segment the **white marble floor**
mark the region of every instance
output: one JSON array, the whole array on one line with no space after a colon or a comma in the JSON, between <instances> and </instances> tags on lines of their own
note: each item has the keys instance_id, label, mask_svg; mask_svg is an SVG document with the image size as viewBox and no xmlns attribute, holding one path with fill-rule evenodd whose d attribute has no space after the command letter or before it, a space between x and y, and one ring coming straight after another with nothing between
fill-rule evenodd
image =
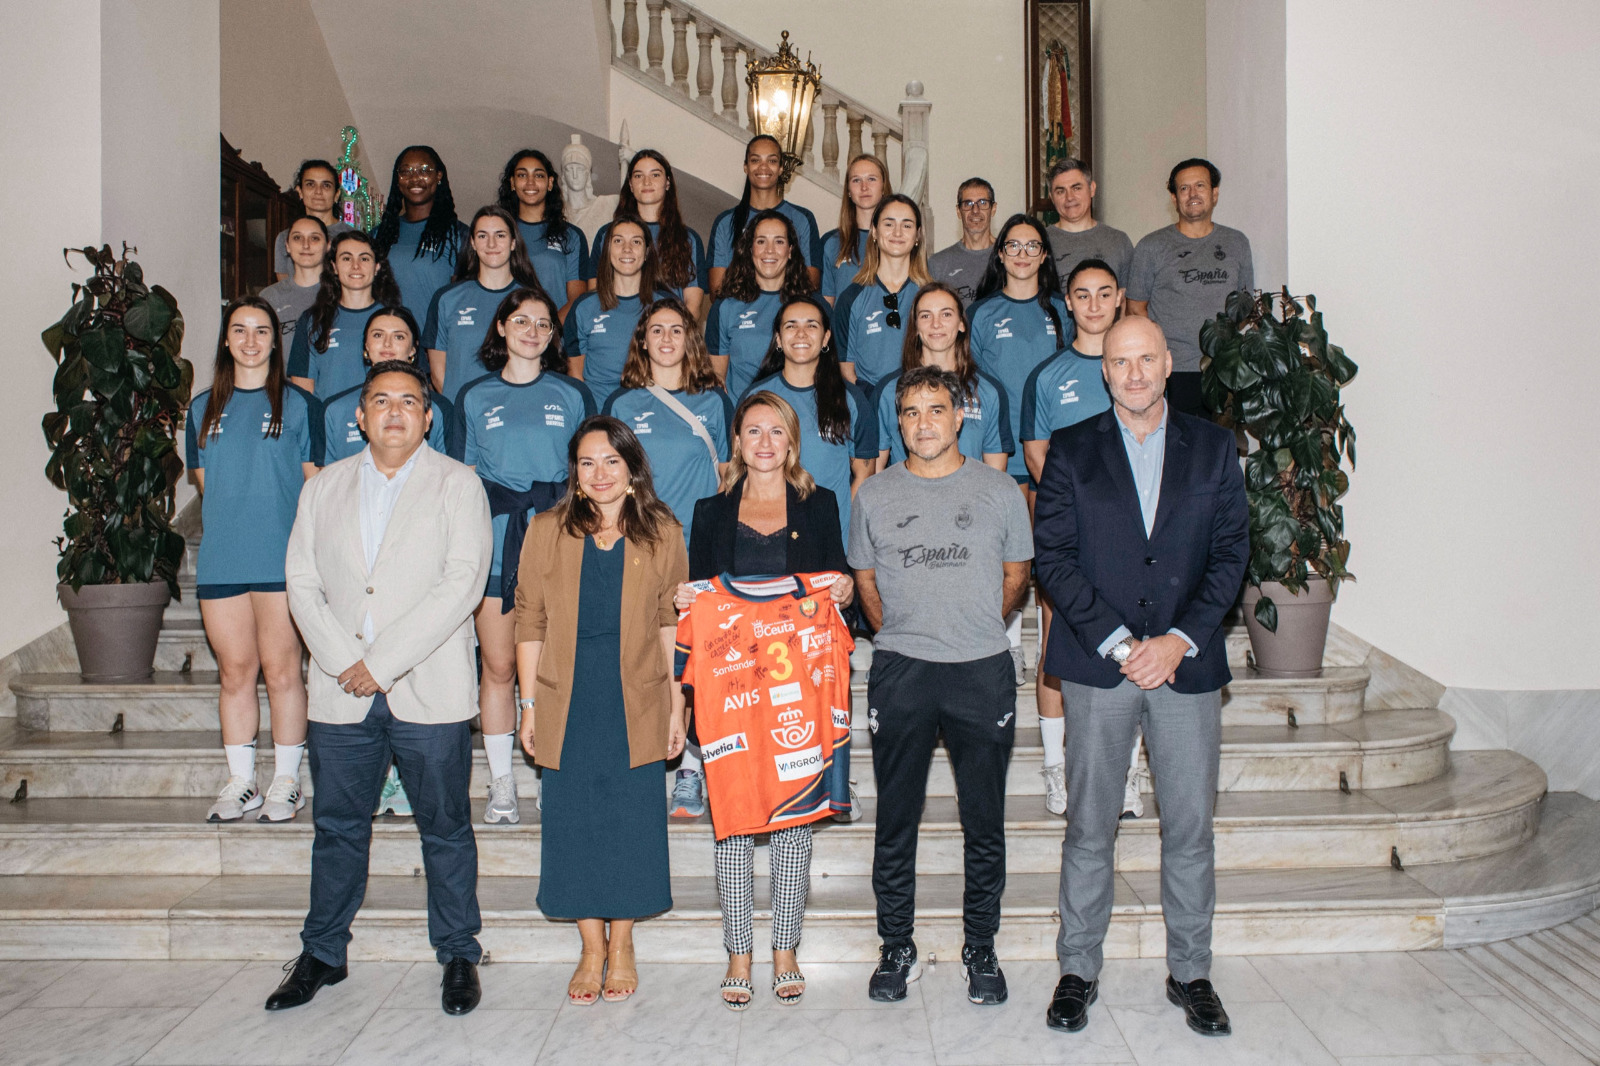
<instances>
[{"instance_id":1,"label":"white marble floor","mask_svg":"<svg viewBox=\"0 0 1600 1066\"><path fill-rule=\"evenodd\" d=\"M278 964L225 962L14 962L0 964L0 1062L34 1065L193 1064L428 1064L577 1063L593 1066L666 1063L725 1064L1007 1064L1084 1063L1363 1066L1583 1066L1590 1061L1458 952L1219 957L1212 976L1233 1018L1236 1034L1223 1040L1193 1036L1163 994L1161 960L1108 961L1087 1030L1071 1035L1048 1031L1042 1017L1056 975L1052 962L1009 963L1010 1003L988 1008L967 1004L956 960L940 960L900 1005L873 1004L865 998L867 964L808 965L809 991L800 1007L783 1007L765 993L742 1015L725 1011L715 997L719 966L643 964L640 991L631 1003L577 1008L564 1005L567 964L490 964L481 971L485 994L480 1009L464 1019L450 1019L437 1008L438 966L426 963L356 963L344 984L324 989L307 1008L267 1015L261 1005L281 976Z\"/></svg>"}]
</instances>

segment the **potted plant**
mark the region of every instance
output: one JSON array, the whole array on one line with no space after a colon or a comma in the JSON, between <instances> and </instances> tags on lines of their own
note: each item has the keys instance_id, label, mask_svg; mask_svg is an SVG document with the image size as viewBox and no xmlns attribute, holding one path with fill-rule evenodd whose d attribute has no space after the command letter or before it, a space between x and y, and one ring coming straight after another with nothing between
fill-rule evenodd
<instances>
[{"instance_id":1,"label":"potted plant","mask_svg":"<svg viewBox=\"0 0 1600 1066\"><path fill-rule=\"evenodd\" d=\"M1341 581L1353 579L1346 567L1349 555L1340 500L1350 484L1340 458L1355 464L1355 433L1346 418L1340 392L1358 369L1337 345L1330 345L1313 295L1297 301L1286 288L1279 294L1235 292L1228 297L1224 312L1202 325L1199 342L1205 357L1202 384L1204 398L1220 424L1244 430L1258 445L1244 461L1250 521L1250 553L1244 597L1245 617L1257 669L1272 676L1315 676L1320 670L1331 606Z\"/></svg>"},{"instance_id":2,"label":"potted plant","mask_svg":"<svg viewBox=\"0 0 1600 1066\"><path fill-rule=\"evenodd\" d=\"M174 440L191 394L193 368L180 354L184 325L174 297L159 286L147 286L126 244L119 259L108 246L64 250L64 258L79 253L94 270L88 282L72 285L73 303L61 319L42 333L43 342L58 365L53 384L55 409L42 417L42 428L51 452L45 474L69 497L63 535L55 541L60 551L58 595L68 613L84 681L138 681L150 677L165 604L178 594L177 574L185 546L184 538L171 528L175 490L184 468Z\"/></svg>"}]
</instances>

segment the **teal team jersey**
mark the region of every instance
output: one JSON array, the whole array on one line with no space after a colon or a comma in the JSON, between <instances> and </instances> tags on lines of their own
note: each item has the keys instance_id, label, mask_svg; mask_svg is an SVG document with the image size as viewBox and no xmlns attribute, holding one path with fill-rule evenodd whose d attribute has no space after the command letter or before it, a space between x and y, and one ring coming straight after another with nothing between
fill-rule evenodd
<instances>
[{"instance_id":1,"label":"teal team jersey","mask_svg":"<svg viewBox=\"0 0 1600 1066\"><path fill-rule=\"evenodd\" d=\"M284 582L287 546L305 476L302 463L317 462L323 454L321 405L310 393L286 383L281 402L281 434L276 438L265 435L272 413L266 389L235 389L204 447L198 436L212 392L207 388L191 400L186 419L186 461L189 469L205 471L202 505L203 534L195 566L198 584L244 584Z\"/></svg>"},{"instance_id":2,"label":"teal team jersey","mask_svg":"<svg viewBox=\"0 0 1600 1066\"><path fill-rule=\"evenodd\" d=\"M876 277L869 286L854 282L844 289L835 305L833 337L840 361L854 364L857 382L869 391L885 377L901 367L905 330L910 323L911 309L920 286L908 279L899 291L895 300L900 326L889 325L889 292Z\"/></svg>"},{"instance_id":3,"label":"teal team jersey","mask_svg":"<svg viewBox=\"0 0 1600 1066\"><path fill-rule=\"evenodd\" d=\"M360 310L351 310L341 306L337 309L333 324L328 331L326 350L320 352L314 342L313 310L302 315L295 329L286 365L287 376L311 379L314 383L313 393L320 402L364 382L367 368L363 360L364 334L367 323L379 307L374 304Z\"/></svg>"},{"instance_id":4,"label":"teal team jersey","mask_svg":"<svg viewBox=\"0 0 1600 1066\"><path fill-rule=\"evenodd\" d=\"M360 453L368 444L356 420L356 413L359 406L361 387L357 386L331 398L323 405L323 455L318 465L325 466ZM427 437L427 444L438 452L445 452L450 423L451 405L436 394L431 396L432 418Z\"/></svg>"},{"instance_id":5,"label":"teal team jersey","mask_svg":"<svg viewBox=\"0 0 1600 1066\"><path fill-rule=\"evenodd\" d=\"M1002 384L1006 393L1013 439L1020 439L1022 401L1027 380L1032 371L1072 339L1074 332L1073 323L1061 298L1053 294L1051 304L1061 325L1061 336L1036 299L1015 300L1002 293L996 293L974 303L969 314L972 353L980 369ZM1020 447L1011 457L1007 472L1020 480L1027 479L1027 470Z\"/></svg>"},{"instance_id":6,"label":"teal team jersey","mask_svg":"<svg viewBox=\"0 0 1600 1066\"><path fill-rule=\"evenodd\" d=\"M588 243L582 231L570 223L566 224L561 240L547 239L548 223L543 221L531 223L518 220L518 228L540 285L555 303L558 310L567 303L567 283L584 280L588 254Z\"/></svg>"},{"instance_id":7,"label":"teal team jersey","mask_svg":"<svg viewBox=\"0 0 1600 1066\"><path fill-rule=\"evenodd\" d=\"M714 301L706 320L705 335L709 354L727 357L726 387L730 396L742 396L751 383L773 340L775 322L782 305L782 294L777 292L761 292L754 301L745 302L727 297Z\"/></svg>"},{"instance_id":8,"label":"teal team jersey","mask_svg":"<svg viewBox=\"0 0 1600 1066\"><path fill-rule=\"evenodd\" d=\"M619 389L607 399L603 412L622 420L636 435L649 458L656 494L670 507L682 526L687 545L696 501L718 492L719 478L717 464L729 461L729 432L734 410L728 395L720 387L693 394L680 390L670 392L671 396L687 407L707 432L716 448L716 462L712 462L711 451L680 415L662 403L646 389Z\"/></svg>"},{"instance_id":9,"label":"teal team jersey","mask_svg":"<svg viewBox=\"0 0 1600 1066\"><path fill-rule=\"evenodd\" d=\"M822 239L820 268L822 274L820 295L836 302L838 298L853 281L860 268L866 253L868 234L864 229L858 232L855 258L846 260L842 265L836 262L839 256L841 238L839 229L829 231Z\"/></svg>"},{"instance_id":10,"label":"teal team jersey","mask_svg":"<svg viewBox=\"0 0 1600 1066\"><path fill-rule=\"evenodd\" d=\"M683 287L670 286L658 276L658 288L681 299L685 288L696 287L706 292L709 288L708 273L709 266L703 241L695 230L685 227L690 248L691 268L691 282ZM611 223L606 223L596 233L595 240L586 267L585 278L593 278L598 261L605 251ZM653 254L659 257L660 222L645 223L649 230L652 242L658 248Z\"/></svg>"},{"instance_id":11,"label":"teal team jersey","mask_svg":"<svg viewBox=\"0 0 1600 1066\"><path fill-rule=\"evenodd\" d=\"M963 424L958 436L958 450L964 455L982 462L985 454L1013 454L1015 448L1004 390L995 380L980 371L963 406ZM897 371L879 382L873 398L879 428L880 450L889 450L891 463L903 461L907 453L899 427L895 392L901 373Z\"/></svg>"},{"instance_id":12,"label":"teal team jersey","mask_svg":"<svg viewBox=\"0 0 1600 1066\"><path fill-rule=\"evenodd\" d=\"M439 290L449 285L462 249L469 236L467 225L454 221L451 237L445 241L443 246L429 253L419 253L420 241L426 221L408 222L401 219L399 226L399 235L387 255L388 264L400 290L402 302L419 322L425 321L434 296Z\"/></svg>"},{"instance_id":13,"label":"teal team jersey","mask_svg":"<svg viewBox=\"0 0 1600 1066\"><path fill-rule=\"evenodd\" d=\"M516 282L497 290L487 289L475 279L466 279L440 290L435 296L422 330L421 349L444 351L446 358L442 393L447 397L455 396L463 386L488 372L479 356L479 350L503 298L516 286Z\"/></svg>"},{"instance_id":14,"label":"teal team jersey","mask_svg":"<svg viewBox=\"0 0 1600 1066\"><path fill-rule=\"evenodd\" d=\"M1020 440L1048 440L1055 430L1070 426L1109 409L1111 403L1103 377L1101 358L1082 355L1074 346L1068 346L1038 366L1030 375L1024 388Z\"/></svg>"},{"instance_id":15,"label":"teal team jersey","mask_svg":"<svg viewBox=\"0 0 1600 1066\"><path fill-rule=\"evenodd\" d=\"M775 209L787 217L794 226L799 244L797 251L803 254L806 266L820 269L822 258L821 234L814 216L808 209L783 199ZM737 235L733 231L734 209L728 209L716 217L711 232L710 267L726 269L731 263L733 247ZM749 218L753 217L760 212L753 208L749 212Z\"/></svg>"},{"instance_id":16,"label":"teal team jersey","mask_svg":"<svg viewBox=\"0 0 1600 1066\"><path fill-rule=\"evenodd\" d=\"M814 386L801 388L790 385L780 372L754 381L746 393L764 390L772 391L794 408L800 425L800 462L818 484L834 493L839 505L842 537L848 538L851 497L851 459L876 460L879 448L879 433L870 398L857 384L845 382L850 423L846 438L838 443L825 440L820 434Z\"/></svg>"},{"instance_id":17,"label":"teal team jersey","mask_svg":"<svg viewBox=\"0 0 1600 1066\"><path fill-rule=\"evenodd\" d=\"M455 402L448 454L475 469L480 477L515 491L526 491L534 481L559 482L568 479L568 442L583 419L597 412L590 391L580 382L564 375L546 371L532 382L518 385L506 381L497 374L487 374L464 385ZM492 576L503 574L503 542L508 515L494 516Z\"/></svg>"},{"instance_id":18,"label":"teal team jersey","mask_svg":"<svg viewBox=\"0 0 1600 1066\"><path fill-rule=\"evenodd\" d=\"M620 387L620 378L631 340L643 306L639 296L620 297L615 307L608 311L602 308L598 292L589 292L580 298L569 311L564 327L564 347L568 357L580 356L584 357L583 380L593 395L606 398Z\"/></svg>"}]
</instances>

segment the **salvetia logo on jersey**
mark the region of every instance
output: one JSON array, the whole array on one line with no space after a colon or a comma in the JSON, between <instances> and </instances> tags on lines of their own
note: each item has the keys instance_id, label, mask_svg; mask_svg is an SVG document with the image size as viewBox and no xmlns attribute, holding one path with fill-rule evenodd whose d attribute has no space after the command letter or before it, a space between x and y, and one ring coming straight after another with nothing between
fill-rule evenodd
<instances>
[{"instance_id":1,"label":"salvetia logo on jersey","mask_svg":"<svg viewBox=\"0 0 1600 1066\"><path fill-rule=\"evenodd\" d=\"M822 770L825 763L821 746L817 745L800 751L775 755L774 760L777 778L782 781L791 781L813 776Z\"/></svg>"},{"instance_id":2,"label":"salvetia logo on jersey","mask_svg":"<svg viewBox=\"0 0 1600 1066\"><path fill-rule=\"evenodd\" d=\"M702 762L710 763L731 754L748 751L748 743L746 735L742 732L729 735L702 745Z\"/></svg>"},{"instance_id":3,"label":"salvetia logo on jersey","mask_svg":"<svg viewBox=\"0 0 1600 1066\"><path fill-rule=\"evenodd\" d=\"M754 637L759 638L782 635L795 632L796 628L793 620L785 619L772 623L766 623L756 619L751 622Z\"/></svg>"},{"instance_id":4,"label":"salvetia logo on jersey","mask_svg":"<svg viewBox=\"0 0 1600 1066\"><path fill-rule=\"evenodd\" d=\"M830 708L833 725L837 729L847 730L851 727L852 721L851 713L848 709L836 708Z\"/></svg>"}]
</instances>

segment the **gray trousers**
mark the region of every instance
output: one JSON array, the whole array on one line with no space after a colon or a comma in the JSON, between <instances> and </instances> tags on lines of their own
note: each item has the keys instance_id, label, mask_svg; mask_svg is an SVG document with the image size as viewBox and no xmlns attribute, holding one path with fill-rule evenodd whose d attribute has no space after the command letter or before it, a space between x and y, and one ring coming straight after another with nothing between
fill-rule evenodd
<instances>
[{"instance_id":1,"label":"gray trousers","mask_svg":"<svg viewBox=\"0 0 1600 1066\"><path fill-rule=\"evenodd\" d=\"M1167 934L1167 961L1170 974L1181 983L1209 977L1215 890L1213 819L1220 760L1220 691L1182 695L1165 686L1146 692L1126 679L1113 689L1101 689L1064 681L1068 823L1063 844L1059 902L1061 925L1056 944L1060 972L1091 980L1098 978L1113 902L1115 844L1130 748L1141 722L1159 810L1161 837L1161 906Z\"/></svg>"}]
</instances>

